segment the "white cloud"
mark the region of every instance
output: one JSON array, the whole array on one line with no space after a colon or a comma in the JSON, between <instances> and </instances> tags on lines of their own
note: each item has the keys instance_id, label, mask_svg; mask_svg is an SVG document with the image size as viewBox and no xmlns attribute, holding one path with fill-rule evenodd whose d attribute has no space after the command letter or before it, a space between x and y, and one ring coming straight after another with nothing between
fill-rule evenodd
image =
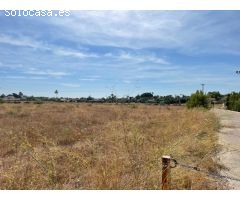
<instances>
[{"instance_id":1,"label":"white cloud","mask_svg":"<svg viewBox=\"0 0 240 200\"><path fill-rule=\"evenodd\" d=\"M35 80L43 80L47 79L47 77L39 76L33 76L29 77L30 79Z\"/></svg>"},{"instance_id":2,"label":"white cloud","mask_svg":"<svg viewBox=\"0 0 240 200\"><path fill-rule=\"evenodd\" d=\"M121 47L138 48L142 48L151 46L166 47L176 46L177 43L181 44L181 41L175 37L178 30L182 30L184 16L182 13L176 12L172 14L168 12L154 11L149 12L121 11L81 11L77 12L73 12L71 18L59 19L53 19L49 22L64 28L63 34L66 36L70 33L70 37L77 35L74 38L88 44L97 45L105 45Z\"/></svg>"},{"instance_id":3,"label":"white cloud","mask_svg":"<svg viewBox=\"0 0 240 200\"><path fill-rule=\"evenodd\" d=\"M6 76L3 78L10 79L26 79L26 77L25 76L21 76L15 75L17 76L11 75L13 76Z\"/></svg>"},{"instance_id":4,"label":"white cloud","mask_svg":"<svg viewBox=\"0 0 240 200\"><path fill-rule=\"evenodd\" d=\"M128 84L132 83L131 82L130 80L123 80L123 83Z\"/></svg>"},{"instance_id":5,"label":"white cloud","mask_svg":"<svg viewBox=\"0 0 240 200\"><path fill-rule=\"evenodd\" d=\"M161 58L157 56L152 53L144 52L139 52L133 53L126 51L120 51L119 53L115 53L109 52L104 54L104 57L108 59L115 59L118 61L123 62L134 63L136 64L146 62L154 63L159 64L166 65L171 64L165 59Z\"/></svg>"},{"instance_id":6,"label":"white cloud","mask_svg":"<svg viewBox=\"0 0 240 200\"><path fill-rule=\"evenodd\" d=\"M60 85L67 87L75 88L79 88L81 86L79 84L67 83L63 83Z\"/></svg>"},{"instance_id":7,"label":"white cloud","mask_svg":"<svg viewBox=\"0 0 240 200\"><path fill-rule=\"evenodd\" d=\"M39 70L35 68L31 68L30 70L25 72L26 74L37 75L43 75L55 77L60 77L65 76L70 74L68 73L59 71L45 70L46 71L42 70Z\"/></svg>"},{"instance_id":8,"label":"white cloud","mask_svg":"<svg viewBox=\"0 0 240 200\"><path fill-rule=\"evenodd\" d=\"M68 56L80 58L94 58L98 57L98 55L91 53L84 53L79 51L66 48L60 47L54 45L50 45L40 41L37 41L33 39L32 38L19 36L15 37L8 35L1 34L0 37L0 43L2 43L16 46L29 47L34 49L45 50L51 51L53 53L60 56Z\"/></svg>"},{"instance_id":9,"label":"white cloud","mask_svg":"<svg viewBox=\"0 0 240 200\"><path fill-rule=\"evenodd\" d=\"M23 66L24 65L17 63L15 64L11 63L13 64L0 63L0 67L4 68L2 67L7 68L15 69L18 68L22 68Z\"/></svg>"},{"instance_id":10,"label":"white cloud","mask_svg":"<svg viewBox=\"0 0 240 200\"><path fill-rule=\"evenodd\" d=\"M122 51L118 57L119 60L136 61L138 63L146 62L150 62L159 64L163 64L165 65L170 63L164 59L154 56L156 55L151 55L144 53L146 54L137 54L135 55L128 52L126 52Z\"/></svg>"},{"instance_id":11,"label":"white cloud","mask_svg":"<svg viewBox=\"0 0 240 200\"><path fill-rule=\"evenodd\" d=\"M88 76L81 78L78 79L81 81L95 81L100 80L101 76L97 75L90 75L92 76Z\"/></svg>"},{"instance_id":12,"label":"white cloud","mask_svg":"<svg viewBox=\"0 0 240 200\"><path fill-rule=\"evenodd\" d=\"M210 76L206 76L202 75L196 76L192 74L191 76L189 75L184 76L186 77L176 77L174 78L172 77L168 79L161 80L157 81L160 83L173 84L196 84L200 86L200 84L204 82L209 84L206 85L210 85L221 82L228 83L232 81L232 79L230 78L224 77L218 76L220 77Z\"/></svg>"},{"instance_id":13,"label":"white cloud","mask_svg":"<svg viewBox=\"0 0 240 200\"><path fill-rule=\"evenodd\" d=\"M181 15L183 14L175 13L172 15L165 12L139 12L129 11L131 12L123 11L80 11L78 12L74 12L70 18L60 19L53 19L49 22L63 28L63 36L69 36L86 44L99 45L103 45L119 47L140 48L155 46L161 47L167 45L164 47L176 46L176 43L181 42L175 38L176 32L182 27Z\"/></svg>"},{"instance_id":14,"label":"white cloud","mask_svg":"<svg viewBox=\"0 0 240 200\"><path fill-rule=\"evenodd\" d=\"M232 13L222 11L220 15L218 12L202 11L77 11L72 13L71 17L62 19L53 18L48 21L49 24L57 26L62 30L59 37L66 38L70 40L85 44L102 46L125 47L133 49L152 48L176 49L187 53L222 52L234 53L239 52L240 48L236 43L235 39L231 37L240 26L237 20L233 20L233 16Z\"/></svg>"},{"instance_id":15,"label":"white cloud","mask_svg":"<svg viewBox=\"0 0 240 200\"><path fill-rule=\"evenodd\" d=\"M33 40L30 38L21 36L19 37L13 37L8 35L2 34L0 36L0 43L9 44L9 45L22 46L34 48L49 49L49 48L45 46L45 45L40 42Z\"/></svg>"},{"instance_id":16,"label":"white cloud","mask_svg":"<svg viewBox=\"0 0 240 200\"><path fill-rule=\"evenodd\" d=\"M81 78L78 80L83 81L95 81L99 79L94 78Z\"/></svg>"},{"instance_id":17,"label":"white cloud","mask_svg":"<svg viewBox=\"0 0 240 200\"><path fill-rule=\"evenodd\" d=\"M80 58L98 58L99 56L95 54L91 53L88 54L77 51L71 50L64 48L53 48L53 52L58 55L66 56L70 56Z\"/></svg>"}]
</instances>

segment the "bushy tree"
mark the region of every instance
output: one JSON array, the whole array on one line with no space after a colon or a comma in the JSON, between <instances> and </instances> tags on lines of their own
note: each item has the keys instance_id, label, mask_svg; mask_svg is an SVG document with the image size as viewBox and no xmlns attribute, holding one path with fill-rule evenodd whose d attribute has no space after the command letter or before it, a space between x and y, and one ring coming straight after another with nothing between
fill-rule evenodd
<instances>
[{"instance_id":1,"label":"bushy tree","mask_svg":"<svg viewBox=\"0 0 240 200\"><path fill-rule=\"evenodd\" d=\"M20 96L18 94L14 93L11 94L15 97L13 98L20 98Z\"/></svg>"},{"instance_id":2,"label":"bushy tree","mask_svg":"<svg viewBox=\"0 0 240 200\"><path fill-rule=\"evenodd\" d=\"M177 100L179 99L175 99L172 95L166 95L168 96L164 96L164 102L167 104L173 104L179 101Z\"/></svg>"},{"instance_id":3,"label":"bushy tree","mask_svg":"<svg viewBox=\"0 0 240 200\"><path fill-rule=\"evenodd\" d=\"M107 102L112 103L117 102L117 98L115 94L114 96L113 92L111 95L107 97Z\"/></svg>"},{"instance_id":4,"label":"bushy tree","mask_svg":"<svg viewBox=\"0 0 240 200\"><path fill-rule=\"evenodd\" d=\"M139 97L144 98L149 98L147 99L152 98L153 98L153 92L149 93L151 92L146 92L140 95L142 96Z\"/></svg>"},{"instance_id":5,"label":"bushy tree","mask_svg":"<svg viewBox=\"0 0 240 200\"><path fill-rule=\"evenodd\" d=\"M151 92L146 92L144 93L140 94L142 95L137 95L135 98L137 102L144 103L148 103L150 101L154 101L154 99L157 100L155 99L153 94L155 93Z\"/></svg>"},{"instance_id":6,"label":"bushy tree","mask_svg":"<svg viewBox=\"0 0 240 200\"><path fill-rule=\"evenodd\" d=\"M208 100L207 95L205 95L202 91L198 91L197 89L196 93L193 93L190 97L187 103L187 107L189 108L200 107L208 108Z\"/></svg>"},{"instance_id":7,"label":"bushy tree","mask_svg":"<svg viewBox=\"0 0 240 200\"><path fill-rule=\"evenodd\" d=\"M227 109L240 112L240 93L232 92L232 93L227 95L226 104Z\"/></svg>"},{"instance_id":8,"label":"bushy tree","mask_svg":"<svg viewBox=\"0 0 240 200\"><path fill-rule=\"evenodd\" d=\"M209 98L213 98L217 101L218 101L222 98L223 94L222 96L219 91L214 91L212 92L208 92L208 96Z\"/></svg>"},{"instance_id":9,"label":"bushy tree","mask_svg":"<svg viewBox=\"0 0 240 200\"><path fill-rule=\"evenodd\" d=\"M54 92L56 96L57 99L58 92L59 94L58 90L54 90L56 91Z\"/></svg>"},{"instance_id":10,"label":"bushy tree","mask_svg":"<svg viewBox=\"0 0 240 200\"><path fill-rule=\"evenodd\" d=\"M86 99L86 101L90 101L94 100L94 98L90 96L89 95Z\"/></svg>"}]
</instances>

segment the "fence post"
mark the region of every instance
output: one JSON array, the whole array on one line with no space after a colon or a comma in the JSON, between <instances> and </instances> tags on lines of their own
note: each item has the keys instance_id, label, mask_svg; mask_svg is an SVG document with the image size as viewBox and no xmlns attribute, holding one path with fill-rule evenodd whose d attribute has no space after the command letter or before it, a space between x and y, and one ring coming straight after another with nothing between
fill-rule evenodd
<instances>
[{"instance_id":1,"label":"fence post","mask_svg":"<svg viewBox=\"0 0 240 200\"><path fill-rule=\"evenodd\" d=\"M170 175L171 169L170 165L171 157L169 156L162 156L162 190L169 190L170 188Z\"/></svg>"}]
</instances>

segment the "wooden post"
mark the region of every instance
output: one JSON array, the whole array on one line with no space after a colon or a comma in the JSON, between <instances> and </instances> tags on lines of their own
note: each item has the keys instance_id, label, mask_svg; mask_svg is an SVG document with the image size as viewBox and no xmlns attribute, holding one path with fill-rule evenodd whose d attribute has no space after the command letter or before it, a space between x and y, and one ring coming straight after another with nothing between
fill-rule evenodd
<instances>
[{"instance_id":1,"label":"wooden post","mask_svg":"<svg viewBox=\"0 0 240 200\"><path fill-rule=\"evenodd\" d=\"M170 165L171 157L169 156L162 156L162 190L169 190L170 188L170 175L171 169Z\"/></svg>"}]
</instances>

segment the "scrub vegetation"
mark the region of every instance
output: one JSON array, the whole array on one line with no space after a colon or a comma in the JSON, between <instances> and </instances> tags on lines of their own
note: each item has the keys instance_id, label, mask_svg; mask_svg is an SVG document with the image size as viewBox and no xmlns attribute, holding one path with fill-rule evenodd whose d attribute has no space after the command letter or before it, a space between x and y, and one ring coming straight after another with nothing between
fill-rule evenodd
<instances>
[{"instance_id":1,"label":"scrub vegetation","mask_svg":"<svg viewBox=\"0 0 240 200\"><path fill-rule=\"evenodd\" d=\"M180 162L191 165L197 165L205 170L217 172L221 167L213 158L215 154L219 149L216 136L219 126L214 114L204 109L188 109L183 106L168 106L133 104L103 104L73 103L11 104L5 103L0 105L0 189L161 189L161 155L171 155ZM223 187L218 180L211 179L204 174L177 167L172 170L172 189L218 189Z\"/></svg>"}]
</instances>

